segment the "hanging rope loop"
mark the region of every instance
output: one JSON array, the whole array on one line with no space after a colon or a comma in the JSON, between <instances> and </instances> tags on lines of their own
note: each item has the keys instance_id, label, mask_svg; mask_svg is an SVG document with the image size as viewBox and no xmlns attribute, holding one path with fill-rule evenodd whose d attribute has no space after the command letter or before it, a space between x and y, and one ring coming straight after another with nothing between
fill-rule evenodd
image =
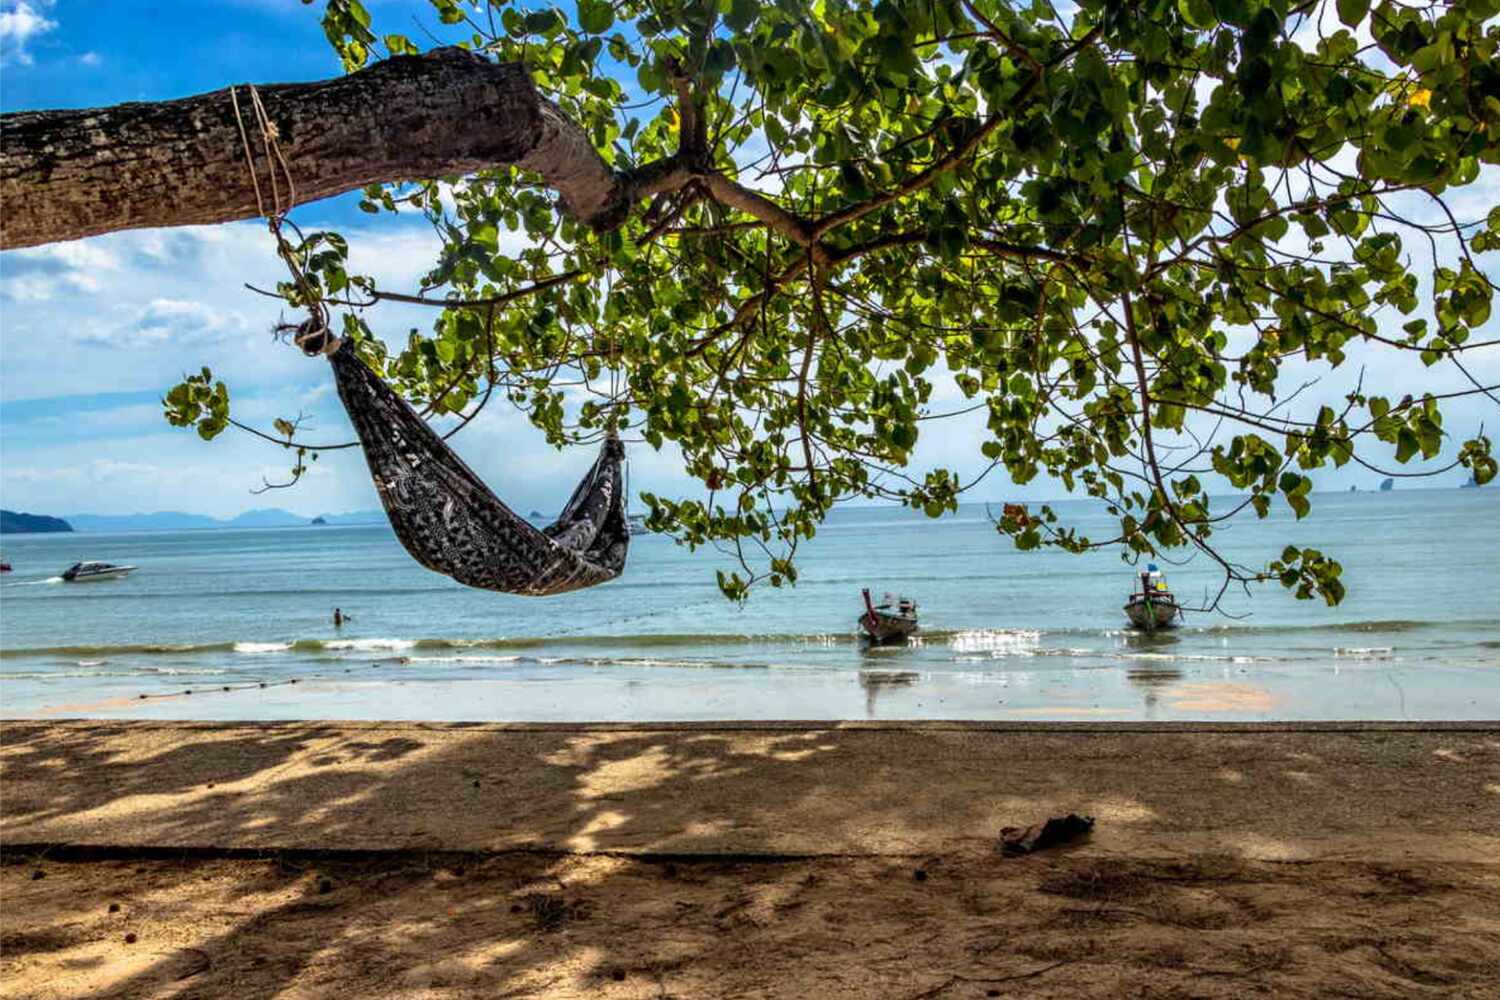
<instances>
[{"instance_id":1,"label":"hanging rope loop","mask_svg":"<svg viewBox=\"0 0 1500 1000\"><path fill-rule=\"evenodd\" d=\"M320 316L314 316L297 325L293 341L308 357L330 354L340 346L342 341L329 330L326 320Z\"/></svg>"},{"instance_id":2,"label":"hanging rope loop","mask_svg":"<svg viewBox=\"0 0 1500 1000\"><path fill-rule=\"evenodd\" d=\"M278 256L284 261L309 317L300 324L278 324L277 333L296 331L293 337L294 343L309 357L333 353L343 341L332 333L327 309L302 267L295 249L282 233L286 214L296 203L295 180L279 145L279 131L267 112L254 84L246 84L248 100L268 166L271 204L268 212L256 166L250 134L246 127L237 87L229 87L231 101L242 143L242 148L255 195L257 212L267 219L268 228L276 242Z\"/></svg>"}]
</instances>

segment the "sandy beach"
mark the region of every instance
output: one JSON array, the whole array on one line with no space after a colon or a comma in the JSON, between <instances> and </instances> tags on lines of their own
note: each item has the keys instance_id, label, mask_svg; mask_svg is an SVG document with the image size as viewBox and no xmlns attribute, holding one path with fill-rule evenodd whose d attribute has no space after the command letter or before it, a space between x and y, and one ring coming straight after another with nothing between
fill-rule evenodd
<instances>
[{"instance_id":1,"label":"sandy beach","mask_svg":"<svg viewBox=\"0 0 1500 1000\"><path fill-rule=\"evenodd\" d=\"M791 997L1178 996L1492 996L1500 965L1500 724L1367 725L837 724L603 725L8 723L3 730L4 996L280 996ZM999 829L1071 811L1096 817L1095 834L1075 845L1024 858L1003 858L994 847Z\"/></svg>"}]
</instances>

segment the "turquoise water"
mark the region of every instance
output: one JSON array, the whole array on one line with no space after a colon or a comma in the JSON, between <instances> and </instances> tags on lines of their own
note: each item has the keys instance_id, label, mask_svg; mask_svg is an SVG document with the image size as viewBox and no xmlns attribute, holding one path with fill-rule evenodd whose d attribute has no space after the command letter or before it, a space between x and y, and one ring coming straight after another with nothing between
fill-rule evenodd
<instances>
[{"instance_id":1,"label":"turquoise water","mask_svg":"<svg viewBox=\"0 0 1500 1000\"><path fill-rule=\"evenodd\" d=\"M537 720L803 718L1193 719L1500 718L1500 489L1323 495L1308 520L1239 521L1219 536L1227 556L1258 566L1288 542L1322 548L1342 560L1350 595L1338 609L1296 600L1276 586L1229 594L1223 606L1238 619L1200 613L1172 635L1148 637L1126 631L1121 606L1134 574L1115 554L1021 553L994 532L981 505L940 520L888 508L841 509L800 553L803 578L796 588L759 590L743 608L724 601L712 582L721 554L688 551L658 536L636 537L625 577L607 586L544 600L467 590L412 563L385 526L5 537L2 549L15 568L0 587L0 705L6 715L208 718L400 718ZM907 647L870 649L853 636L861 586L910 595L921 604L922 635ZM1162 565L1179 599L1195 603L1219 587L1214 565L1201 558L1182 566ZM121 580L64 585L56 575L80 558L135 564L140 570ZM1109 522L1085 502L1067 502L1058 509L1103 536ZM353 617L340 631L330 624L335 605Z\"/></svg>"}]
</instances>

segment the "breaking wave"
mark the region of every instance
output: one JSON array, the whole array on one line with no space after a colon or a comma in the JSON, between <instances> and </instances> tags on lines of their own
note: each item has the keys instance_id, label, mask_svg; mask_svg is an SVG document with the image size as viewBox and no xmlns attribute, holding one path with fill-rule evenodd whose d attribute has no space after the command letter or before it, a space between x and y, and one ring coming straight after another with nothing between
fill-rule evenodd
<instances>
[{"instance_id":1,"label":"breaking wave","mask_svg":"<svg viewBox=\"0 0 1500 1000\"><path fill-rule=\"evenodd\" d=\"M421 638L381 637L94 645L68 645L0 650L0 658L48 656L91 659L133 655L171 656L220 653L254 656L282 653L374 653L523 651L563 647L574 650L594 648L615 651L766 646L835 647L858 644L861 640L852 632L687 633L508 636L485 638ZM1468 628L1490 626L1500 629L1500 621L1441 621L1394 619L1331 623L1276 625L1224 624L1182 628L1170 635L1148 636L1115 627L1046 629L1006 628L930 629L918 633L913 645L930 649L943 647L959 655L1025 656L1118 655L1116 649L1080 649L1076 644L1045 646L1046 641L1086 638L1145 643L1169 643L1194 636L1244 637L1346 633L1395 634L1440 627ZM1306 648L1307 653L1322 650L1347 655L1391 652L1391 646L1333 645ZM1495 641L1486 639L1476 643L1483 648L1493 648ZM1161 655L1184 658L1165 649Z\"/></svg>"}]
</instances>

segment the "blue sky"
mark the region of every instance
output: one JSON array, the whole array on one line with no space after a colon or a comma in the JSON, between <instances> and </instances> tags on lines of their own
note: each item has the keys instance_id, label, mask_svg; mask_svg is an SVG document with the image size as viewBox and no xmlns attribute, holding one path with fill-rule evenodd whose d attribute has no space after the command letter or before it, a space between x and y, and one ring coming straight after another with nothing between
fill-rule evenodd
<instances>
[{"instance_id":1,"label":"blue sky","mask_svg":"<svg viewBox=\"0 0 1500 1000\"><path fill-rule=\"evenodd\" d=\"M4 11L32 29L6 35L4 109L96 106L124 101L172 99L243 81L268 82L314 78L336 74L340 68L318 25L322 5L308 6L297 0L240 0L233 2L162 3L149 0L111 0L106 4L67 0L6 0ZM375 3L371 5L384 16L396 5ZM411 3L411 13L425 13L429 5Z\"/></svg>"},{"instance_id":2,"label":"blue sky","mask_svg":"<svg viewBox=\"0 0 1500 1000\"><path fill-rule=\"evenodd\" d=\"M275 284L279 268L263 224L246 224L128 232L0 255L0 502L13 510L123 513L173 508L222 516L271 503L309 514L379 506L357 451L329 453L297 489L252 496L263 477L281 479L290 463L283 453L234 430L210 444L164 423L158 398L185 373L206 364L230 383L236 417L258 425L305 411L319 439L349 439L324 363L309 360L270 339L277 308L241 286ZM9 111L171 99L249 81L260 83L325 78L341 72L319 24L322 7L289 0L184 3L0 1L0 110ZM456 439L466 459L510 501L525 509L555 510L593 458L581 450L556 452L518 415L494 406ZM306 229L333 224L350 237L357 269L374 273L384 287L412 290L435 259L437 244L425 224L385 218L373 230L348 196L300 209L295 217ZM367 2L379 27L423 39L422 24L442 31L426 0L402 3ZM639 448L632 460L632 483L643 489L686 488L670 457ZM432 320L428 311L381 310L378 325L393 339Z\"/></svg>"},{"instance_id":3,"label":"blue sky","mask_svg":"<svg viewBox=\"0 0 1500 1000\"><path fill-rule=\"evenodd\" d=\"M7 508L53 513L124 513L171 508L222 516L273 503L307 514L374 507L378 504L357 451L329 453L297 489L252 497L263 477L282 478L289 463L284 453L232 430L210 444L164 423L157 400L185 372L207 365L232 385L235 416L263 427L276 417L307 413L319 439L346 440L349 433L323 365L271 341L276 305L243 289L243 283L273 284L280 272L263 224L127 232L0 255L0 499ZM291 0L84 3L79 0L0 0L0 109L7 111L170 99L245 82L308 80L336 75L340 68L318 25L322 7ZM592 457L579 449L556 452L515 412L494 406L454 441L466 460L516 507L555 510ZM334 224L350 238L355 272L373 274L382 287L411 290L436 257L437 241L420 221L365 216L346 197L303 207L294 216L305 229ZM975 470L981 423L972 418L924 435L919 462ZM366 2L380 31L399 31L426 45L423 25L446 37L427 2ZM639 446L632 455L632 486L669 494L691 489L671 454ZM1412 359L1371 356L1371 374L1396 392L1460 387L1450 374L1409 369ZM1061 495L1060 485L1042 481L1017 490L997 474L972 499L1036 499ZM1500 425L1494 404L1477 399L1453 407L1448 427L1456 434L1471 434L1481 419ZM383 308L369 318L391 340L431 321L430 313ZM1468 215L1481 215L1500 195L1492 176L1460 197ZM1373 474L1353 469L1318 479L1322 488L1373 485ZM1493 350L1470 366L1489 383L1500 381L1500 359ZM1353 366L1317 391L1336 399L1357 374ZM1455 486L1462 477L1454 471L1442 483Z\"/></svg>"}]
</instances>

